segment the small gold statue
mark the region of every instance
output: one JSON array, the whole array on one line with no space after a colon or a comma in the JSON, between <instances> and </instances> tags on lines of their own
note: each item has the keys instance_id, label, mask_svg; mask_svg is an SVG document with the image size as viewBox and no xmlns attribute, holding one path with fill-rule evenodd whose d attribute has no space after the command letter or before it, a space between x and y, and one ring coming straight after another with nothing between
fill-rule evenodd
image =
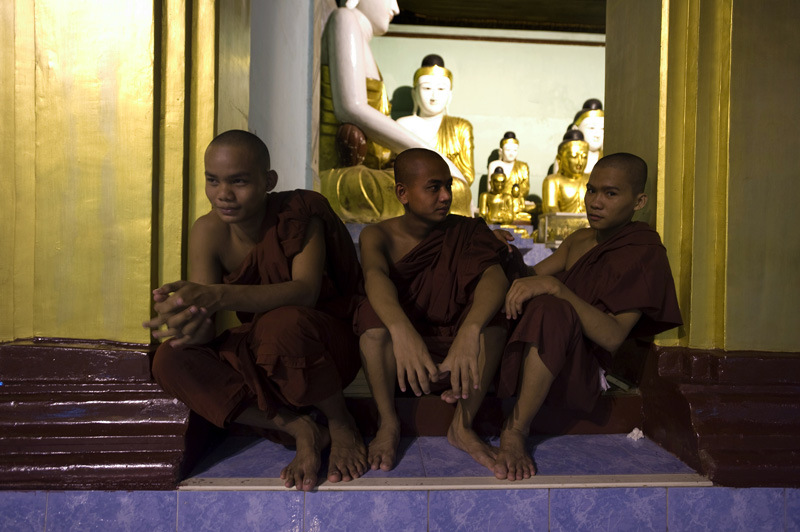
<instances>
[{"instance_id":1,"label":"small gold statue","mask_svg":"<svg viewBox=\"0 0 800 532\"><path fill-rule=\"evenodd\" d=\"M479 211L480 215L487 223L500 224L511 224L514 220L514 208L512 196L504 192L506 184L506 177L503 171L502 167L497 167L490 178L490 182L491 192L485 192L480 195L479 202Z\"/></svg>"},{"instance_id":2,"label":"small gold statue","mask_svg":"<svg viewBox=\"0 0 800 532\"><path fill-rule=\"evenodd\" d=\"M568 130L558 148L558 173L547 176L543 182L542 209L544 214L559 212L574 213L585 213L584 198L588 176L584 174L589 148L588 144L579 130Z\"/></svg>"},{"instance_id":3,"label":"small gold statue","mask_svg":"<svg viewBox=\"0 0 800 532\"><path fill-rule=\"evenodd\" d=\"M520 195L523 199L528 195L530 187L529 170L527 163L518 160L517 157L519 146L519 141L513 131L508 131L504 135L499 144L500 148L500 159L491 162L488 167L488 174L492 175L497 167L502 168L506 176L505 192L510 194L513 186L517 185L520 189Z\"/></svg>"}]
</instances>

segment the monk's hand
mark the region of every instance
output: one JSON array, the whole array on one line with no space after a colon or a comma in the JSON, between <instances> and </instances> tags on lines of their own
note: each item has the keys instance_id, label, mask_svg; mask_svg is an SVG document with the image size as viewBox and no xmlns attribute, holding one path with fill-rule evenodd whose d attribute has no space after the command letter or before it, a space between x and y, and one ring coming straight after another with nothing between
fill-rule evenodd
<instances>
[{"instance_id":1,"label":"monk's hand","mask_svg":"<svg viewBox=\"0 0 800 532\"><path fill-rule=\"evenodd\" d=\"M444 360L438 367L441 372L449 371L453 397L468 400L471 380L473 389L478 389L480 381L478 370L478 358L480 350L480 329L466 326L462 326L456 336Z\"/></svg>"},{"instance_id":2,"label":"monk's hand","mask_svg":"<svg viewBox=\"0 0 800 532\"><path fill-rule=\"evenodd\" d=\"M509 252L513 250L512 249L510 242L514 241L514 235L508 231L501 229L496 229L492 231L496 238L497 238L502 242L506 244Z\"/></svg>"},{"instance_id":3,"label":"monk's hand","mask_svg":"<svg viewBox=\"0 0 800 532\"><path fill-rule=\"evenodd\" d=\"M396 362L398 383L401 390L406 391L406 381L417 396L430 393L430 382L439 380L438 370L429 353L426 345L417 331L411 328L392 335L393 348Z\"/></svg>"},{"instance_id":4,"label":"monk's hand","mask_svg":"<svg viewBox=\"0 0 800 532\"><path fill-rule=\"evenodd\" d=\"M142 325L146 328L150 328L154 338L159 339L174 337L172 345L177 346L196 342L198 335L205 335L213 324L207 309L191 306L184 309L166 314L160 314Z\"/></svg>"},{"instance_id":5,"label":"monk's hand","mask_svg":"<svg viewBox=\"0 0 800 532\"><path fill-rule=\"evenodd\" d=\"M175 313L193 306L206 309L211 313L216 312L219 308L221 297L221 289L215 285L207 285L181 280L166 284L153 291L154 309L160 315L165 315Z\"/></svg>"},{"instance_id":6,"label":"monk's hand","mask_svg":"<svg viewBox=\"0 0 800 532\"><path fill-rule=\"evenodd\" d=\"M525 303L529 300L539 295L548 294L558 297L564 285L557 278L550 276L535 276L518 279L513 282L506 295L505 304L505 311L507 319L516 319L521 315Z\"/></svg>"}]
</instances>

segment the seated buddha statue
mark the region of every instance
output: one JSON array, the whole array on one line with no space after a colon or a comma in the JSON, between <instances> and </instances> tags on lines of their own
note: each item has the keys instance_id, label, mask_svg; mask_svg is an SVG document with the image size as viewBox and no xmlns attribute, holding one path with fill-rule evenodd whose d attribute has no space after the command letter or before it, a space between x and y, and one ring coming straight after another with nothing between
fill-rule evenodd
<instances>
[{"instance_id":1,"label":"seated buddha statue","mask_svg":"<svg viewBox=\"0 0 800 532\"><path fill-rule=\"evenodd\" d=\"M414 147L430 148L426 142L391 118L388 94L370 48L372 36L385 34L393 17L399 13L396 0L348 0L344 5L333 10L326 23L322 38L321 67L320 145L319 152L320 191L329 201L335 212L346 222L372 223L403 214L402 204L395 197L392 164L395 154ZM453 162L443 157L454 172Z\"/></svg>"},{"instance_id":2,"label":"seated buddha statue","mask_svg":"<svg viewBox=\"0 0 800 532\"><path fill-rule=\"evenodd\" d=\"M510 194L513 186L519 186L521 197L524 199L528 194L530 189L529 170L527 163L517 160L517 156L519 147L519 142L513 131L508 131L504 135L499 144L500 148L500 159L490 162L488 168L489 175L492 175L496 168L501 167L507 177L506 182L506 192Z\"/></svg>"},{"instance_id":3,"label":"seated buddha statue","mask_svg":"<svg viewBox=\"0 0 800 532\"><path fill-rule=\"evenodd\" d=\"M498 224L508 224L514 221L514 210L513 199L510 194L505 192L506 178L502 167L498 167L494 173L490 176L490 191L481 193L479 200L479 214L487 223Z\"/></svg>"},{"instance_id":4,"label":"seated buddha statue","mask_svg":"<svg viewBox=\"0 0 800 532\"><path fill-rule=\"evenodd\" d=\"M513 185L511 189L511 202L514 215L514 221L531 222L531 214L526 211L525 197L522 194L522 188L518 185Z\"/></svg>"},{"instance_id":5,"label":"seated buddha statue","mask_svg":"<svg viewBox=\"0 0 800 532\"><path fill-rule=\"evenodd\" d=\"M470 217L473 215L471 185L474 180L473 145L473 129L471 123L465 119L448 115L447 107L452 98L453 76L451 71L445 68L443 59L434 53L423 58L420 68L416 70L413 80L413 91L414 111L412 115L397 118L397 123L425 141L430 149L437 151L454 165L458 172L451 172L453 177L451 213Z\"/></svg>"},{"instance_id":6,"label":"seated buddha statue","mask_svg":"<svg viewBox=\"0 0 800 532\"><path fill-rule=\"evenodd\" d=\"M572 128L580 130L583 135L584 139L589 145L589 151L586 166L584 172L589 174L598 160L603 156L604 130L604 112L600 100L596 99L590 99L584 102L582 109L575 116Z\"/></svg>"},{"instance_id":7,"label":"seated buddha statue","mask_svg":"<svg viewBox=\"0 0 800 532\"><path fill-rule=\"evenodd\" d=\"M579 213L584 213L585 209L583 200L588 180L588 175L584 173L589 147L582 134L579 130L568 130L558 148L557 160L559 169L557 174L548 175L543 182L542 207L542 213L547 214L556 212Z\"/></svg>"}]
</instances>

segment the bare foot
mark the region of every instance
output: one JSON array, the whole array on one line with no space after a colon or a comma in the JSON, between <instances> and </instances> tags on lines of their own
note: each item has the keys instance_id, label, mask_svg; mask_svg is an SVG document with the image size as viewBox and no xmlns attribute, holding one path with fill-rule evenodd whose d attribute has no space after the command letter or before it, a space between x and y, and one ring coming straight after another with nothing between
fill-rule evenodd
<instances>
[{"instance_id":1,"label":"bare foot","mask_svg":"<svg viewBox=\"0 0 800 532\"><path fill-rule=\"evenodd\" d=\"M501 434L500 443L500 447L493 470L496 478L501 479L507 479L511 481L518 480L527 479L536 474L535 466L532 457L525 449L526 435L512 429L504 429Z\"/></svg>"},{"instance_id":2,"label":"bare foot","mask_svg":"<svg viewBox=\"0 0 800 532\"><path fill-rule=\"evenodd\" d=\"M444 391L441 395L441 399L450 404L455 404L462 398L454 394L453 389L449 389Z\"/></svg>"},{"instance_id":3,"label":"bare foot","mask_svg":"<svg viewBox=\"0 0 800 532\"><path fill-rule=\"evenodd\" d=\"M318 425L312 419L303 417L292 423L297 424L295 428L296 452L295 459L280 472L280 478L285 480L285 488L296 486L298 490L310 491L317 485L318 473L321 463L320 455L322 450L330 444L330 436L327 429Z\"/></svg>"},{"instance_id":4,"label":"bare foot","mask_svg":"<svg viewBox=\"0 0 800 532\"><path fill-rule=\"evenodd\" d=\"M389 471L395 466L395 462L400 435L400 430L399 423L382 423L375 437L369 444L368 460L372 470L378 470Z\"/></svg>"},{"instance_id":5,"label":"bare foot","mask_svg":"<svg viewBox=\"0 0 800 532\"><path fill-rule=\"evenodd\" d=\"M450 444L459 449L467 453L480 464L492 470L495 465L495 461L497 456L497 449L480 439L473 430L451 424L448 431L447 437Z\"/></svg>"},{"instance_id":6,"label":"bare foot","mask_svg":"<svg viewBox=\"0 0 800 532\"><path fill-rule=\"evenodd\" d=\"M349 422L342 423L330 422L329 427L331 438L331 449L329 461L328 478L330 482L348 481L358 478L367 471L368 467L366 450L363 439L352 418L348 414Z\"/></svg>"}]
</instances>

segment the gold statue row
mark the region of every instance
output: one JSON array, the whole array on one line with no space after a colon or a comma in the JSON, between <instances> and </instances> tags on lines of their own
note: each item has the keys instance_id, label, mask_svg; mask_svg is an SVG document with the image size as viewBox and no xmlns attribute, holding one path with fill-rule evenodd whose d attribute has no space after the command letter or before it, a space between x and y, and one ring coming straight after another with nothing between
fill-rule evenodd
<instances>
[{"instance_id":1,"label":"gold statue row","mask_svg":"<svg viewBox=\"0 0 800 532\"><path fill-rule=\"evenodd\" d=\"M393 155L410 148L421 147L436 150L449 165L453 179L452 213L474 216L471 187L475 177L473 158L473 128L468 120L447 115L447 107L452 97L453 75L439 55L427 55L413 77L414 113L393 121L387 91L369 47L371 36L384 34L393 16L397 14L396 2L391 1L391 9L382 9L387 0L349 0L330 15L323 34L321 82L320 155L319 163L321 190L339 216L346 222L372 223L402 214L402 206L394 195ZM559 148L554 172L544 180L541 212L582 212L582 199L586 181L584 170L602 156L602 106L580 111ZM536 206L526 199L530 192L528 164L516 160L519 143L514 132L508 132L500 142L500 158L489 165L490 184L479 199L479 214L491 223L530 223ZM588 125L596 126L599 118L599 149L590 149L597 135L588 133Z\"/></svg>"}]
</instances>

